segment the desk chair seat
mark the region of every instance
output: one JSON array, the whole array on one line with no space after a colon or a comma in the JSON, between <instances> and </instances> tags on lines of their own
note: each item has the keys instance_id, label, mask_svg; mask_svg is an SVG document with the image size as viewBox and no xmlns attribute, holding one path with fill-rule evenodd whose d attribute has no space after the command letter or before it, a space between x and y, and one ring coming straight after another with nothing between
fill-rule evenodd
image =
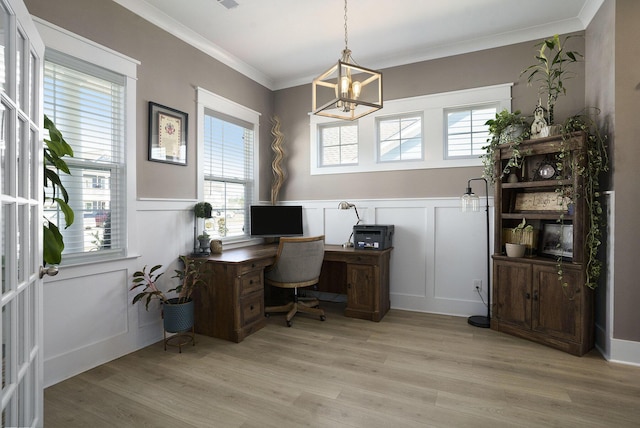
<instances>
[{"instance_id":1,"label":"desk chair seat","mask_svg":"<svg viewBox=\"0 0 640 428\"><path fill-rule=\"evenodd\" d=\"M319 316L322 321L326 319L324 311L319 308L319 301L315 299L303 300L299 299L297 291L298 287L308 287L318 283L324 257L324 235L313 237L284 237L280 238L276 259L273 265L265 271L265 283L272 286L294 290L293 301L284 305L265 307L265 316L275 312L286 312L286 323L289 328L292 324L292 319L297 312L302 312Z\"/></svg>"}]
</instances>

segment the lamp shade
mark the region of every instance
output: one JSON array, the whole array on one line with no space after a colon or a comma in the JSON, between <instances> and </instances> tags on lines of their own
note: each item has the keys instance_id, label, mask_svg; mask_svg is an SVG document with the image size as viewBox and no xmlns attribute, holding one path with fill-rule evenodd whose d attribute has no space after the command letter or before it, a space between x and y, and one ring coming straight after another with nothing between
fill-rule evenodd
<instances>
[{"instance_id":1,"label":"lamp shade","mask_svg":"<svg viewBox=\"0 0 640 428\"><path fill-rule=\"evenodd\" d=\"M475 212L479 211L479 197L469 188L467 188L467 192L461 196L461 208L462 212L472 211Z\"/></svg>"}]
</instances>

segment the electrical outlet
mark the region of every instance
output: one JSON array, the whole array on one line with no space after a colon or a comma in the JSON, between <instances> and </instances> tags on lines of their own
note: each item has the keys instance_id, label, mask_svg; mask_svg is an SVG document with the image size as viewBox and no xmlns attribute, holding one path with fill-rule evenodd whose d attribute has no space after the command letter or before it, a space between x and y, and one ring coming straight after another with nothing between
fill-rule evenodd
<instances>
[{"instance_id":1,"label":"electrical outlet","mask_svg":"<svg viewBox=\"0 0 640 428\"><path fill-rule=\"evenodd\" d=\"M473 282L473 291L482 291L482 280L478 279L474 279Z\"/></svg>"}]
</instances>

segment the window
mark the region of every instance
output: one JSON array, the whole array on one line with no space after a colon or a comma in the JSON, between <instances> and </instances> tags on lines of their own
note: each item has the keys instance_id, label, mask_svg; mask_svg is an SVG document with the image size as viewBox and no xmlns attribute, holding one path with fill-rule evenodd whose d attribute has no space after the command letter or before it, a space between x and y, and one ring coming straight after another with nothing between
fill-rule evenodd
<instances>
[{"instance_id":1,"label":"window","mask_svg":"<svg viewBox=\"0 0 640 428\"><path fill-rule=\"evenodd\" d=\"M494 85L385 101L383 109L362 117L353 122L346 122L316 115L310 115L310 175L319 175L440 168L473 167L482 165L480 155L488 137L484 123L498 111L511 108L511 83ZM349 139L342 131L349 126L354 130ZM447 121L449 113L453 114L451 118L451 128Z\"/></svg>"},{"instance_id":2,"label":"window","mask_svg":"<svg viewBox=\"0 0 640 428\"><path fill-rule=\"evenodd\" d=\"M348 123L339 123L337 124L323 125L319 127L320 152L321 166L352 165L358 163L358 128L356 124Z\"/></svg>"},{"instance_id":3,"label":"window","mask_svg":"<svg viewBox=\"0 0 640 428\"><path fill-rule=\"evenodd\" d=\"M460 109L445 109L446 127L446 152L447 158L472 157L476 157L485 153L484 146L486 146L489 135L486 121L495 117L498 107L495 103L491 105L486 105L467 107Z\"/></svg>"},{"instance_id":4,"label":"window","mask_svg":"<svg viewBox=\"0 0 640 428\"><path fill-rule=\"evenodd\" d=\"M199 88L198 90L199 144L201 144L203 156L199 159L199 166L202 176L202 198L213 206L213 218L205 220L204 227L208 234L213 237L238 240L249 237L249 221L250 205L255 202L256 176L256 162L258 126L258 114L235 103Z\"/></svg>"},{"instance_id":5,"label":"window","mask_svg":"<svg viewBox=\"0 0 640 428\"><path fill-rule=\"evenodd\" d=\"M124 178L125 80L123 76L55 51L48 50L45 56L44 89L44 111L56 124L74 150L74 157L66 160L71 171L71 175L61 174L62 181L69 194L70 204L75 214L75 223L67 229L61 228L65 243L64 256L71 256L104 251L123 253L125 247L123 186ZM45 215L61 227L64 223L61 214L55 208L45 206Z\"/></svg>"},{"instance_id":6,"label":"window","mask_svg":"<svg viewBox=\"0 0 640 428\"><path fill-rule=\"evenodd\" d=\"M423 158L422 127L422 119L421 115L412 114L403 116L379 118L377 121L377 138L379 158L381 162L397 161L418 160Z\"/></svg>"}]
</instances>

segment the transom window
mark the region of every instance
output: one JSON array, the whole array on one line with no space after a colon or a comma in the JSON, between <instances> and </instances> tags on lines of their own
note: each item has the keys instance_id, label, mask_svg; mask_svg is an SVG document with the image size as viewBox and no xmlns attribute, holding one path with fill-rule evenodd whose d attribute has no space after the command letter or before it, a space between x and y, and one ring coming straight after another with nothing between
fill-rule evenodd
<instances>
[{"instance_id":1,"label":"transom window","mask_svg":"<svg viewBox=\"0 0 640 428\"><path fill-rule=\"evenodd\" d=\"M487 120L494 118L498 108L497 104L485 105L444 110L446 125L446 158L477 157L486 151L482 148L486 146L489 135L488 128L486 124Z\"/></svg>"},{"instance_id":2,"label":"transom window","mask_svg":"<svg viewBox=\"0 0 640 428\"><path fill-rule=\"evenodd\" d=\"M423 159L422 122L422 117L419 113L392 117L378 118L377 124L379 162L418 160Z\"/></svg>"},{"instance_id":3,"label":"transom window","mask_svg":"<svg viewBox=\"0 0 640 428\"><path fill-rule=\"evenodd\" d=\"M321 166L350 165L358 164L358 128L357 124L339 123L319 126L320 154Z\"/></svg>"}]
</instances>

